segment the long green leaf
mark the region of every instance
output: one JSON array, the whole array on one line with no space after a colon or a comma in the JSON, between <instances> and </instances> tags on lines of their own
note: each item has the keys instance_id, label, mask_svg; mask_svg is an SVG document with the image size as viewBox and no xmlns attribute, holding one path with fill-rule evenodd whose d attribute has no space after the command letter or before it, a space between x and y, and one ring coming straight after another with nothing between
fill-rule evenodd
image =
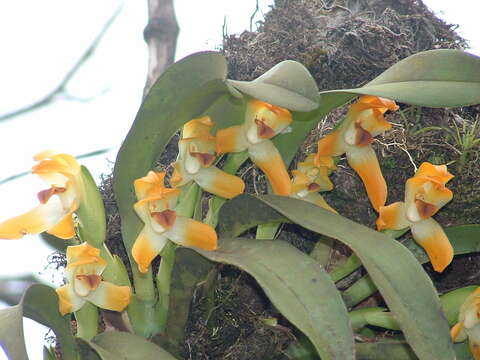
<instances>
[{"instance_id":1,"label":"long green leaf","mask_svg":"<svg viewBox=\"0 0 480 360\"><path fill-rule=\"evenodd\" d=\"M61 349L63 359L68 360L77 360L77 352L75 342L70 327L70 323L68 317L61 316L58 309L58 298L55 291L51 288L45 285L39 284L34 284L25 293L20 304L0 311L0 344L5 345L5 350L11 359L19 360L28 359L26 352L22 318L25 316L34 320L45 326L51 328L55 333Z\"/></svg>"},{"instance_id":2,"label":"long green leaf","mask_svg":"<svg viewBox=\"0 0 480 360\"><path fill-rule=\"evenodd\" d=\"M338 93L345 93L355 95L372 95L384 97L408 104L430 107L454 107L471 105L480 103L480 58L474 55L459 50L441 49L427 51L409 56L391 67L361 88L338 90L333 90L321 92L322 96Z\"/></svg>"},{"instance_id":3,"label":"long green leaf","mask_svg":"<svg viewBox=\"0 0 480 360\"><path fill-rule=\"evenodd\" d=\"M126 332L110 331L98 335L90 341L88 343L97 353L102 360L116 360L120 359L137 360L176 360L174 357L160 347L145 339L135 335Z\"/></svg>"},{"instance_id":4,"label":"long green leaf","mask_svg":"<svg viewBox=\"0 0 480 360\"><path fill-rule=\"evenodd\" d=\"M279 311L291 322L309 337L323 359L354 359L354 346L352 332L346 310L338 291L328 275L318 263L286 242L264 240L260 241L240 238L232 239L223 238L220 242L219 249L213 252L197 250L201 254L213 261L235 265L253 276Z\"/></svg>"},{"instance_id":5,"label":"long green leaf","mask_svg":"<svg viewBox=\"0 0 480 360\"><path fill-rule=\"evenodd\" d=\"M405 247L382 234L311 204L300 200L269 195L259 197L259 199L296 223L308 229L339 240L349 246L359 257L382 294L389 307L395 315L409 343L421 359L450 359L454 358L449 332L448 324L441 310L441 306L432 283L416 259Z\"/></svg>"}]
</instances>

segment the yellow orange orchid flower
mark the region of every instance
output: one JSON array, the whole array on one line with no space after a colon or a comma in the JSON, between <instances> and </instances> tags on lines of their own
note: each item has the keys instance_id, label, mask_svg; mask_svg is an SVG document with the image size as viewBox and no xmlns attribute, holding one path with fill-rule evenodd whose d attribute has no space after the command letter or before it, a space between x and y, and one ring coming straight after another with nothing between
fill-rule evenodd
<instances>
[{"instance_id":1,"label":"yellow orange orchid flower","mask_svg":"<svg viewBox=\"0 0 480 360\"><path fill-rule=\"evenodd\" d=\"M460 308L458 322L451 328L451 337L454 342L462 342L468 339L469 348L474 357L475 360L480 360L480 288L476 288L466 299Z\"/></svg>"},{"instance_id":2,"label":"yellow orange orchid flower","mask_svg":"<svg viewBox=\"0 0 480 360\"><path fill-rule=\"evenodd\" d=\"M380 207L377 222L377 229L392 229L397 230L410 227L413 237L426 251L435 271L442 272L450 263L453 257L453 249L447 237L442 228L432 217L438 210L452 199L453 193L444 186L454 176L448 172L446 165L433 165L424 161L413 177L406 181L405 202L398 202L385 206Z\"/></svg>"},{"instance_id":3,"label":"yellow orange orchid flower","mask_svg":"<svg viewBox=\"0 0 480 360\"><path fill-rule=\"evenodd\" d=\"M321 157L318 162L320 166L315 165L315 154L309 154L304 162L300 162L297 167L297 170L292 170L292 190L290 197L304 200L315 204L332 212L337 213L334 209L330 207L324 199L318 192L321 191L329 191L333 189L333 184L329 178L330 173L336 168L332 158L328 156Z\"/></svg>"},{"instance_id":4,"label":"yellow orange orchid flower","mask_svg":"<svg viewBox=\"0 0 480 360\"><path fill-rule=\"evenodd\" d=\"M211 226L189 218L177 215L175 208L180 191L179 189L164 187L164 181L165 173L150 171L145 177L135 180L134 185L138 202L134 204L134 209L145 225L135 241L132 250L132 254L141 272L147 272L149 266L152 261L161 251L169 239L177 244L188 247L195 247L207 250L215 250L217 246L217 234Z\"/></svg>"},{"instance_id":5,"label":"yellow orange orchid flower","mask_svg":"<svg viewBox=\"0 0 480 360\"><path fill-rule=\"evenodd\" d=\"M67 262L66 272L67 276L67 284L55 290L59 298L59 310L62 315L77 311L88 301L103 309L118 311L122 311L130 303L131 291L130 287L126 286L120 286L104 281L101 276L107 265L105 260L100 255L100 250L91 246L87 243L83 243L82 245L70 246L66 250Z\"/></svg>"},{"instance_id":6,"label":"yellow orange orchid flower","mask_svg":"<svg viewBox=\"0 0 480 360\"><path fill-rule=\"evenodd\" d=\"M83 196L83 184L80 165L73 156L66 154L60 154L50 151L44 151L35 156L33 159L40 162L32 168L32 173L38 175L50 185L49 188L38 193L38 198L40 205L28 212L0 223L0 239L17 239L29 234L38 234L46 231L55 236L64 239L69 239L75 236L75 230L72 215L78 208Z\"/></svg>"},{"instance_id":7,"label":"yellow orange orchid flower","mask_svg":"<svg viewBox=\"0 0 480 360\"><path fill-rule=\"evenodd\" d=\"M214 124L208 116L194 119L186 123L183 128L182 139L178 142L179 150L179 160L174 163L174 172L170 181L173 186L182 186L193 180L204 190L224 198L230 199L244 192L245 185L241 178L227 173L212 165L216 157L216 144L215 137L210 134L210 130Z\"/></svg>"},{"instance_id":8,"label":"yellow orange orchid flower","mask_svg":"<svg viewBox=\"0 0 480 360\"><path fill-rule=\"evenodd\" d=\"M322 156L339 156L345 153L349 164L357 173L364 183L370 201L376 211L385 204L387 193L387 186L383 176L375 153L371 145L373 138L391 128L391 124L384 118L383 114L388 110L394 111L399 108L394 101L372 96L361 96L357 102L351 105L345 119L338 128L320 140L318 144L317 160Z\"/></svg>"},{"instance_id":9,"label":"yellow orange orchid flower","mask_svg":"<svg viewBox=\"0 0 480 360\"><path fill-rule=\"evenodd\" d=\"M220 153L248 151L251 160L265 173L270 183L275 194L287 196L291 193L291 185L289 176L284 162L279 152L270 139L284 130L289 126L292 120L291 113L286 109L253 99L247 103L245 118L245 122L241 125L234 126L219 130L216 135L217 141L217 152Z\"/></svg>"}]
</instances>

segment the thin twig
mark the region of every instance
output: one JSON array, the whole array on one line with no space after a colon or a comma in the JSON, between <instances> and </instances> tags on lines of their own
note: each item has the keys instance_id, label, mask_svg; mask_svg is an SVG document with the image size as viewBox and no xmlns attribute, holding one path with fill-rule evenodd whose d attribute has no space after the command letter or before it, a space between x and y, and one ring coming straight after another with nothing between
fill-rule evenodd
<instances>
[{"instance_id":1,"label":"thin twig","mask_svg":"<svg viewBox=\"0 0 480 360\"><path fill-rule=\"evenodd\" d=\"M4 121L29 112L33 111L50 104L63 95L67 99L71 100L76 98L70 95L68 95L66 90L67 86L70 81L89 58L92 56L101 40L122 9L121 5L104 25L100 32L91 44L83 54L66 74L58 86L56 87L49 93L41 99L32 104L2 115L0 115L0 122Z\"/></svg>"}]
</instances>

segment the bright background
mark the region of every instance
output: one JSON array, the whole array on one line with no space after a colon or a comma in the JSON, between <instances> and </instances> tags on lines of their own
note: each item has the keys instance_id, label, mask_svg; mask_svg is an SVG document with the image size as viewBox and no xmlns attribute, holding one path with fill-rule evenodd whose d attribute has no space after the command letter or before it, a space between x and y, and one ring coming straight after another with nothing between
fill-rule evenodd
<instances>
[{"instance_id":1,"label":"bright background","mask_svg":"<svg viewBox=\"0 0 480 360\"><path fill-rule=\"evenodd\" d=\"M110 172L118 147L128 131L140 103L147 70L147 48L142 36L147 20L146 1L125 1L121 12L100 43L95 53L69 84L68 91L69 96L93 100L82 102L60 99L50 106L0 123L0 181L7 177L30 169L33 164L32 157L36 152L47 149L78 155L105 148L113 148L108 154L81 160L95 176ZM0 2L0 42L2 49L0 61L0 115L37 101L59 84L64 75L80 57L121 3L117 0L53 0L41 1L18 0ZM238 33L250 28L250 17L255 10L255 0L209 0L203 1L175 0L176 13L180 28L176 60L200 50L215 50L222 41L222 26L226 17L229 33ZM51 249L33 235L19 241L0 241L0 277L16 275L34 274L50 284L54 280L53 271L45 268ZM477 19L480 7L473 0L423 0L427 5L448 22L460 25L458 33L471 41L472 52L480 56L480 37ZM32 175L0 185L0 221L30 209L36 205L36 193L46 187ZM30 359L41 359L45 328L26 319L25 333ZM260 20L274 0L260 0L261 11L254 19ZM0 360L5 356L0 352Z\"/></svg>"}]
</instances>

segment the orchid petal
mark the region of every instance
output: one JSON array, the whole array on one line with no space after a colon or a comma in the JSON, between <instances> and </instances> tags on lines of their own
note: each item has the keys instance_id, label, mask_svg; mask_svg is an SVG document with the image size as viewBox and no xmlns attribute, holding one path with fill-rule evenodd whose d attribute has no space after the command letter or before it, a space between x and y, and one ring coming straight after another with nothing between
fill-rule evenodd
<instances>
[{"instance_id":1,"label":"orchid petal","mask_svg":"<svg viewBox=\"0 0 480 360\"><path fill-rule=\"evenodd\" d=\"M178 161L172 164L174 169L174 170L170 179L171 186L178 187L185 185L193 179L192 175L188 174L184 169L181 162Z\"/></svg>"},{"instance_id":2,"label":"orchid petal","mask_svg":"<svg viewBox=\"0 0 480 360\"><path fill-rule=\"evenodd\" d=\"M245 115L245 122L244 124L248 141L252 144L256 144L261 142L266 139L270 139L288 127L292 121L291 113L286 109L266 103L259 100L253 99L248 102Z\"/></svg>"},{"instance_id":3,"label":"orchid petal","mask_svg":"<svg viewBox=\"0 0 480 360\"><path fill-rule=\"evenodd\" d=\"M101 308L114 311L123 311L128 305L130 303L131 291L130 287L126 286L120 286L104 281L102 281L94 291L84 298Z\"/></svg>"},{"instance_id":4,"label":"orchid petal","mask_svg":"<svg viewBox=\"0 0 480 360\"><path fill-rule=\"evenodd\" d=\"M173 227L164 233L164 235L174 242L182 246L193 247L211 251L217 249L217 235L215 231L211 226L189 218L178 216L176 221Z\"/></svg>"},{"instance_id":5,"label":"orchid petal","mask_svg":"<svg viewBox=\"0 0 480 360\"><path fill-rule=\"evenodd\" d=\"M74 312L78 310L82 307L85 302L85 300L81 297L76 294L71 284L68 284L56 289L57 294L59 298L59 310L62 315L65 315L69 313Z\"/></svg>"},{"instance_id":6,"label":"orchid petal","mask_svg":"<svg viewBox=\"0 0 480 360\"><path fill-rule=\"evenodd\" d=\"M409 220L414 222L429 218L435 214L438 210L452 199L453 193L442 184L438 182L433 181L428 177L419 177L415 176L407 180L405 194L405 202L407 206L407 216Z\"/></svg>"},{"instance_id":7,"label":"orchid petal","mask_svg":"<svg viewBox=\"0 0 480 360\"><path fill-rule=\"evenodd\" d=\"M197 118L191 120L184 124L182 131L182 138L184 139L188 138L201 137L209 134L210 130L214 126L214 122L210 118L208 115L203 117Z\"/></svg>"},{"instance_id":8,"label":"orchid petal","mask_svg":"<svg viewBox=\"0 0 480 360\"><path fill-rule=\"evenodd\" d=\"M453 258L453 249L448 239L441 226L433 219L428 219L411 224L411 229L413 237L425 250L435 271L441 272L449 265Z\"/></svg>"},{"instance_id":9,"label":"orchid petal","mask_svg":"<svg viewBox=\"0 0 480 360\"><path fill-rule=\"evenodd\" d=\"M64 219L68 214L66 214L60 201L57 197L52 197L46 204L42 204L30 211L19 216L12 218L0 223L0 239L18 239L28 234L38 234L52 228ZM67 239L71 238L70 233L64 235L68 236Z\"/></svg>"},{"instance_id":10,"label":"orchid petal","mask_svg":"<svg viewBox=\"0 0 480 360\"><path fill-rule=\"evenodd\" d=\"M194 178L199 186L206 191L221 197L228 199L230 199L239 195L244 192L245 185L242 179L238 177L227 173L213 166L206 168L202 168Z\"/></svg>"},{"instance_id":11,"label":"orchid petal","mask_svg":"<svg viewBox=\"0 0 480 360\"><path fill-rule=\"evenodd\" d=\"M364 147L349 148L347 152L347 159L349 164L357 173L361 178L365 186L365 188L371 203L375 210L379 210L380 206L384 206L387 196L387 186L379 165L378 160L374 151L369 145Z\"/></svg>"},{"instance_id":12,"label":"orchid petal","mask_svg":"<svg viewBox=\"0 0 480 360\"><path fill-rule=\"evenodd\" d=\"M216 134L216 152L220 154L224 153L235 152L239 152L243 151L247 149L249 145L242 126L238 125L219 130Z\"/></svg>"},{"instance_id":13,"label":"orchid petal","mask_svg":"<svg viewBox=\"0 0 480 360\"><path fill-rule=\"evenodd\" d=\"M467 338L467 334L464 329L464 326L463 321L461 321L457 323L452 327L450 332L452 341L457 342L462 342L466 340Z\"/></svg>"},{"instance_id":14,"label":"orchid petal","mask_svg":"<svg viewBox=\"0 0 480 360\"><path fill-rule=\"evenodd\" d=\"M428 177L436 180L444 185L455 176L448 172L446 165L434 165L427 162L423 162L419 167L415 174L415 177Z\"/></svg>"},{"instance_id":15,"label":"orchid petal","mask_svg":"<svg viewBox=\"0 0 480 360\"><path fill-rule=\"evenodd\" d=\"M248 150L251 159L266 175L272 187L274 194L279 195L288 196L291 192L291 182L284 162L279 152L270 140L264 140L266 141L250 146Z\"/></svg>"},{"instance_id":16,"label":"orchid petal","mask_svg":"<svg viewBox=\"0 0 480 360\"><path fill-rule=\"evenodd\" d=\"M151 227L147 225L142 230L135 241L132 250L132 255L138 266L140 272L145 273L147 272L149 266L153 260L161 251L168 241L167 237L163 234L158 233L154 231Z\"/></svg>"},{"instance_id":17,"label":"orchid petal","mask_svg":"<svg viewBox=\"0 0 480 360\"><path fill-rule=\"evenodd\" d=\"M376 223L378 230L390 229L397 230L403 229L410 226L410 222L408 220L406 216L406 208L404 202L396 202L386 206L380 206L379 211L379 216Z\"/></svg>"},{"instance_id":18,"label":"orchid petal","mask_svg":"<svg viewBox=\"0 0 480 360\"><path fill-rule=\"evenodd\" d=\"M73 211L68 213L55 225L47 230L47 234L48 233L57 237L61 239L70 239L74 237L76 233L75 232L75 228L73 219L72 215Z\"/></svg>"},{"instance_id":19,"label":"orchid petal","mask_svg":"<svg viewBox=\"0 0 480 360\"><path fill-rule=\"evenodd\" d=\"M343 138L343 133L338 129L332 132L319 140L318 145L317 156L315 160L315 164L317 167L320 166L320 156L338 156L343 154L346 150L346 144Z\"/></svg>"}]
</instances>

